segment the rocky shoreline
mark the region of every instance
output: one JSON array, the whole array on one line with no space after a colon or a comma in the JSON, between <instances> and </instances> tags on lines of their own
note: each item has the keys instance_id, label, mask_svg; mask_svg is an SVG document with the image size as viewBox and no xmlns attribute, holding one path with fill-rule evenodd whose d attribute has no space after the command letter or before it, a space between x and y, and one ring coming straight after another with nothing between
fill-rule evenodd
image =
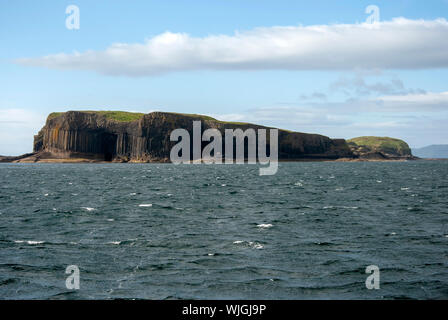
<instances>
[{"instance_id":1,"label":"rocky shoreline","mask_svg":"<svg viewBox=\"0 0 448 320\"><path fill-rule=\"evenodd\" d=\"M160 160L153 159L150 161L144 161L132 160L128 161L122 160L116 160L108 161L96 159L80 158L57 158L44 155L38 152L36 153L31 153L19 156L0 156L0 163L170 163L170 159L158 159ZM368 158L359 157L355 158L321 159L317 158L311 159L299 158L301 159L279 159L278 162L390 162L409 161L420 160L437 161L448 160L446 159L424 159L412 156L412 157ZM191 163L197 162L199 161L191 161ZM206 159L203 163L207 163Z\"/></svg>"},{"instance_id":2,"label":"rocky shoreline","mask_svg":"<svg viewBox=\"0 0 448 320\"><path fill-rule=\"evenodd\" d=\"M35 161L29 160L6 160L3 158L15 158L2 156L0 159L0 163L59 163L63 164L84 163L93 163L97 164L114 163L151 163L168 164L171 162L162 161L158 162L154 161L146 162L133 161L127 162L114 162L94 160L78 159L43 159ZM298 159L296 160L279 160L279 162L401 162L413 160L424 160L433 161L448 160L446 159L411 159L377 160L355 159L344 159L330 160L326 159L318 160L319 159L311 160Z\"/></svg>"}]
</instances>

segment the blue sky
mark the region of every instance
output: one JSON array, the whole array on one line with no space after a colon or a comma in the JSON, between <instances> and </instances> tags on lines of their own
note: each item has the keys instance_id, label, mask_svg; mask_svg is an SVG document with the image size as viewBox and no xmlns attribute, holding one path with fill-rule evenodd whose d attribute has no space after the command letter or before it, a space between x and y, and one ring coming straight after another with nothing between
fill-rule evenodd
<instances>
[{"instance_id":1,"label":"blue sky","mask_svg":"<svg viewBox=\"0 0 448 320\"><path fill-rule=\"evenodd\" d=\"M32 148L32 137L44 123L47 114L54 111L81 110L119 110L149 112L153 110L208 114L224 120L249 121L298 131L319 133L336 138L348 138L364 135L392 136L406 140L412 147L448 143L448 100L446 47L441 39L448 39L446 20L435 22L439 18L448 19L448 0L420 1L276 1L254 0L158 1L10 1L1 0L0 5L0 154L9 155L30 152ZM377 5L380 11L381 31L360 27L369 15L364 12L368 5ZM66 7L73 4L80 8L80 30L66 29ZM307 27L322 26L317 43L305 41L314 31ZM369 36L378 48L378 52L363 51ZM117 62L115 53L110 53L116 43L124 44L119 49L123 59ZM298 46L288 44L289 40L299 39ZM393 20L400 17L406 18L401 22ZM394 42L403 43L400 50Z\"/></svg>"}]
</instances>

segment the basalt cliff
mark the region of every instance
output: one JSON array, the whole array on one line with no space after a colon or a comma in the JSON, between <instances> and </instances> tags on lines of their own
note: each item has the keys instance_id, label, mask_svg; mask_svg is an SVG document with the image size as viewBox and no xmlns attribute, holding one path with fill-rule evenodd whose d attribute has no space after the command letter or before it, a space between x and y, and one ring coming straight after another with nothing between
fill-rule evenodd
<instances>
[{"instance_id":1,"label":"basalt cliff","mask_svg":"<svg viewBox=\"0 0 448 320\"><path fill-rule=\"evenodd\" d=\"M269 128L253 124L220 121L210 117L200 115L154 112L147 114L107 111L70 111L62 113L52 113L48 117L45 125L34 138L34 153L15 158L11 157L5 161L28 162L89 162L102 161L125 162L169 162L171 148L178 142L170 141L170 133L174 130L179 128L186 129L192 136L193 126L193 121L201 121L202 132L210 128L218 129L224 137L224 129L269 129ZM326 136L278 130L278 160L325 160L352 159L356 157L344 139L331 139ZM204 142L202 147L206 146L209 142ZM266 149L269 150L269 138Z\"/></svg>"}]
</instances>

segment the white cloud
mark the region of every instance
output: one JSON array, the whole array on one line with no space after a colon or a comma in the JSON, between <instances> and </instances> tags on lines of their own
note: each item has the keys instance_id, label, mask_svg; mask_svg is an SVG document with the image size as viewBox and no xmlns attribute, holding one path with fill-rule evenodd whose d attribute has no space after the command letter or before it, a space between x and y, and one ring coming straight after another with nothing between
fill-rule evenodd
<instances>
[{"instance_id":1,"label":"white cloud","mask_svg":"<svg viewBox=\"0 0 448 320\"><path fill-rule=\"evenodd\" d=\"M199 38L183 33L166 32L149 39L140 44L117 43L112 45L103 51L91 51L69 54L63 53L50 55L43 57L18 59L17 62L24 65L45 67L64 70L88 70L108 75L148 76L177 71L198 70L264 70L271 69L294 70L345 70L368 69L405 69L444 68L448 67L448 22L444 19L430 20L411 20L403 18L397 18L392 20L371 24L364 23L305 26L267 27L244 32L237 32L233 35L215 35Z\"/></svg>"},{"instance_id":2,"label":"white cloud","mask_svg":"<svg viewBox=\"0 0 448 320\"><path fill-rule=\"evenodd\" d=\"M31 152L33 148L32 141L33 143L33 137L42 127L45 123L45 116L41 114L28 110L22 109L0 109L0 155L17 155Z\"/></svg>"},{"instance_id":3,"label":"white cloud","mask_svg":"<svg viewBox=\"0 0 448 320\"><path fill-rule=\"evenodd\" d=\"M380 97L379 100L386 102L394 102L407 103L419 105L426 105L424 106L433 105L437 105L444 104L448 110L448 92L435 93L429 92L431 93L412 94L404 95L393 95Z\"/></svg>"},{"instance_id":4,"label":"white cloud","mask_svg":"<svg viewBox=\"0 0 448 320\"><path fill-rule=\"evenodd\" d=\"M16 108L10 108L6 109L0 109L0 122L3 125L14 124L18 124L26 126L33 124L37 121L45 120L45 118L34 112L28 110Z\"/></svg>"},{"instance_id":5,"label":"white cloud","mask_svg":"<svg viewBox=\"0 0 448 320\"><path fill-rule=\"evenodd\" d=\"M413 94L401 95L391 95L378 97L369 101L372 104L370 108L373 109L377 108L382 111L389 112L433 112L448 111L448 92L436 93L432 92Z\"/></svg>"},{"instance_id":6,"label":"white cloud","mask_svg":"<svg viewBox=\"0 0 448 320\"><path fill-rule=\"evenodd\" d=\"M395 74L389 79L385 81L369 82L365 80L366 76L361 73L356 73L355 77L349 78L345 77L341 77L330 85L330 91L343 91L346 95L359 96L363 96L375 94L387 95L391 95L420 94L424 94L426 90L420 89L411 89L405 88L404 84Z\"/></svg>"},{"instance_id":7,"label":"white cloud","mask_svg":"<svg viewBox=\"0 0 448 320\"><path fill-rule=\"evenodd\" d=\"M224 115L215 115L216 119L242 121L283 128L296 131L322 134L332 137L348 138L367 135L390 136L404 139L414 146L424 146L436 141L439 143L448 143L448 133L446 126L448 115L448 92L435 93L435 92L421 94L387 95L370 99L350 100L343 102L306 103L299 105L277 106L254 108L238 114Z\"/></svg>"}]
</instances>

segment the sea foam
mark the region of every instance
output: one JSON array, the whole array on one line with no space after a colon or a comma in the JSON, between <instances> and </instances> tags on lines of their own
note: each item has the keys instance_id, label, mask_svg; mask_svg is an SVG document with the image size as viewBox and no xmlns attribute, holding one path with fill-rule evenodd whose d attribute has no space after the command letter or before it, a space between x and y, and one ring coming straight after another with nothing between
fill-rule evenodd
<instances>
[{"instance_id":1,"label":"sea foam","mask_svg":"<svg viewBox=\"0 0 448 320\"><path fill-rule=\"evenodd\" d=\"M18 243L26 243L30 245L44 244L43 243L45 242L43 241L31 241L33 240L27 241L21 240L17 240L13 242Z\"/></svg>"}]
</instances>

